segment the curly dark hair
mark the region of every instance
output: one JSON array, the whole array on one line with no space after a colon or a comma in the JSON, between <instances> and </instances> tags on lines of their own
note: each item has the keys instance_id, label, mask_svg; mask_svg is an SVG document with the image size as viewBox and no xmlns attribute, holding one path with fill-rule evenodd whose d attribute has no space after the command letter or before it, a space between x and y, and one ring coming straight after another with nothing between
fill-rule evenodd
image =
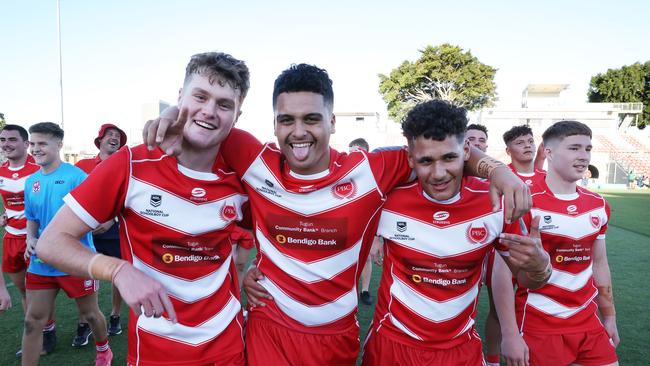
<instances>
[{"instance_id":1,"label":"curly dark hair","mask_svg":"<svg viewBox=\"0 0 650 366\"><path fill-rule=\"evenodd\" d=\"M51 122L41 122L30 126L28 130L30 134L36 133L47 134L51 135L58 139L63 140L64 136L64 131L58 124Z\"/></svg>"},{"instance_id":2,"label":"curly dark hair","mask_svg":"<svg viewBox=\"0 0 650 366\"><path fill-rule=\"evenodd\" d=\"M439 100L424 101L411 109L401 123L403 134L409 141L414 140L420 136L438 141L443 141L449 136L455 136L459 142L463 142L468 121L465 109L454 106L447 102Z\"/></svg>"},{"instance_id":3,"label":"curly dark hair","mask_svg":"<svg viewBox=\"0 0 650 366\"><path fill-rule=\"evenodd\" d=\"M208 77L210 83L214 83L215 79L226 83L234 89L239 90L241 98L245 97L250 86L250 75L249 70L244 61L236 59L230 55L222 52L206 52L193 55L190 60L186 68L184 83L186 85L193 74L199 74Z\"/></svg>"},{"instance_id":4,"label":"curly dark hair","mask_svg":"<svg viewBox=\"0 0 650 366\"><path fill-rule=\"evenodd\" d=\"M533 135L533 131L532 130L529 126L525 125L521 125L519 126L515 126L510 129L503 134L503 139L506 145L508 144L515 139L521 136L530 135L528 134Z\"/></svg>"},{"instance_id":5,"label":"curly dark hair","mask_svg":"<svg viewBox=\"0 0 650 366\"><path fill-rule=\"evenodd\" d=\"M592 138L592 131L587 125L577 121L567 120L563 120L555 123L545 130L542 136L545 145L551 140L557 139L561 140L567 137L577 135L582 135L589 136L589 138Z\"/></svg>"},{"instance_id":6,"label":"curly dark hair","mask_svg":"<svg viewBox=\"0 0 650 366\"><path fill-rule=\"evenodd\" d=\"M273 97L273 108L275 111L277 104L277 99L279 94L287 92L311 92L322 95L325 103L331 110L333 107L334 97L332 85L332 81L325 69L321 69L313 65L303 64L294 64L282 72L277 78L274 83Z\"/></svg>"},{"instance_id":7,"label":"curly dark hair","mask_svg":"<svg viewBox=\"0 0 650 366\"><path fill-rule=\"evenodd\" d=\"M488 131L486 127L486 126L479 124L469 124L466 129L467 131L472 130L478 130L484 132L486 136L487 139L488 135Z\"/></svg>"}]
</instances>

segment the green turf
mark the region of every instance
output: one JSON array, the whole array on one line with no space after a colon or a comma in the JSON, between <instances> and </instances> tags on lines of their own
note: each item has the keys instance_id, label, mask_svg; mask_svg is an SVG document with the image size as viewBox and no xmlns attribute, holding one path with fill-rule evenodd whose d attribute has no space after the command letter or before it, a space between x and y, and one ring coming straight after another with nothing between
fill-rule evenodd
<instances>
[{"instance_id":1,"label":"green turf","mask_svg":"<svg viewBox=\"0 0 650 366\"><path fill-rule=\"evenodd\" d=\"M647 361L650 357L650 350L645 344L650 333L650 316L647 310L646 301L650 292L650 285L643 277L650 259L650 194L634 192L612 191L603 193L609 201L612 208L612 221L607 236L608 255L613 279L619 331L622 341L617 351L621 365L647 365ZM76 325L76 310L72 301L60 295L57 303L56 316L59 341L55 353L42 358L41 365L91 365L95 357L91 345L81 349L73 349L70 345ZM0 365L19 365L19 360L14 357L14 353L20 346L23 314L15 287L10 287L10 292L14 301L14 307L0 317ZM126 347L126 332L110 339L115 354L114 365L125 365ZM361 339L363 340L372 317L374 306L359 305L359 320L361 328ZM477 319L477 330L483 335L487 303L485 291L482 291ZM105 284L100 291L100 306L106 312L110 311L110 288ZM371 292L376 291L381 269L375 266L371 283ZM123 326L126 326L125 313L123 308Z\"/></svg>"},{"instance_id":2,"label":"green turf","mask_svg":"<svg viewBox=\"0 0 650 366\"><path fill-rule=\"evenodd\" d=\"M650 190L645 190L625 191L607 191L599 192L610 202L611 212L611 224L646 236L650 236Z\"/></svg>"}]
</instances>

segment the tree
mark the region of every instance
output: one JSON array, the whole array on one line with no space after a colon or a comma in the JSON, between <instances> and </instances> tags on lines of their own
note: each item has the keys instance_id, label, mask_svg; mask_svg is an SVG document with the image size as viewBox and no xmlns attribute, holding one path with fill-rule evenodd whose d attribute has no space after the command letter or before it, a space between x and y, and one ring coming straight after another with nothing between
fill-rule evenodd
<instances>
[{"instance_id":1,"label":"tree","mask_svg":"<svg viewBox=\"0 0 650 366\"><path fill-rule=\"evenodd\" d=\"M6 121L4 117L4 114L0 112L0 130L3 129L6 124Z\"/></svg>"},{"instance_id":2,"label":"tree","mask_svg":"<svg viewBox=\"0 0 650 366\"><path fill-rule=\"evenodd\" d=\"M387 104L389 117L396 121L400 121L410 108L423 101L438 99L447 101L456 106L463 107L469 110L474 110L487 106L492 106L496 98L496 86L494 82L494 76L497 69L482 63L468 51L464 52L460 47L446 44L434 47L429 45L424 50L419 50L421 57L415 62L405 61L399 66L391 71L389 76L379 74L380 83L379 90Z\"/></svg>"},{"instance_id":3,"label":"tree","mask_svg":"<svg viewBox=\"0 0 650 366\"><path fill-rule=\"evenodd\" d=\"M624 103L639 102L643 103L643 111L638 121L637 127L643 129L646 124L650 123L650 60L644 64L636 63L628 66L624 66L619 69L610 69L606 72L592 76L588 92L588 101L593 102L616 103Z\"/></svg>"}]
</instances>

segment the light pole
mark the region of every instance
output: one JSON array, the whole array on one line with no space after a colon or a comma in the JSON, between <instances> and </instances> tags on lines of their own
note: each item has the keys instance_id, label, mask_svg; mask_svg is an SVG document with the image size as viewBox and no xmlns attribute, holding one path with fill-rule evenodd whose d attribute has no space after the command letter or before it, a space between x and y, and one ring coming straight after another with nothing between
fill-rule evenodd
<instances>
[{"instance_id":1,"label":"light pole","mask_svg":"<svg viewBox=\"0 0 650 366\"><path fill-rule=\"evenodd\" d=\"M57 27L59 62L59 71L60 93L60 101L61 123L61 128L64 129L64 115L63 94L63 90L62 67L62 59L61 36L61 27L60 4L60 0L57 0Z\"/></svg>"}]
</instances>

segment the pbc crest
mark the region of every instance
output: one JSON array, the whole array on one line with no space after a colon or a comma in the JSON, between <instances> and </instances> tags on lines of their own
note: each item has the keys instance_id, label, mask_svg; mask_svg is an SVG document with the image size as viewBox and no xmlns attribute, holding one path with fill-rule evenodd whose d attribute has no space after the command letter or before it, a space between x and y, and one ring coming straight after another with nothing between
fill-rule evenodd
<instances>
[{"instance_id":1,"label":"pbc crest","mask_svg":"<svg viewBox=\"0 0 650 366\"><path fill-rule=\"evenodd\" d=\"M488 236L488 230L485 224L481 223L481 226L473 226L471 223L468 227L466 234L466 236L470 243L475 244L481 244L485 242Z\"/></svg>"},{"instance_id":2,"label":"pbc crest","mask_svg":"<svg viewBox=\"0 0 650 366\"><path fill-rule=\"evenodd\" d=\"M405 232L407 229L407 223L403 221L400 221L396 222L396 230L399 232Z\"/></svg>"},{"instance_id":3,"label":"pbc crest","mask_svg":"<svg viewBox=\"0 0 650 366\"><path fill-rule=\"evenodd\" d=\"M161 205L162 201L162 196L160 195L153 195L153 193L150 197L150 205L154 207L158 207Z\"/></svg>"},{"instance_id":4,"label":"pbc crest","mask_svg":"<svg viewBox=\"0 0 650 366\"><path fill-rule=\"evenodd\" d=\"M32 192L37 193L35 192L39 192L41 187L40 182L41 181L37 181L33 183L32 188Z\"/></svg>"},{"instance_id":5,"label":"pbc crest","mask_svg":"<svg viewBox=\"0 0 650 366\"><path fill-rule=\"evenodd\" d=\"M225 205L224 205L220 213L221 218L225 221L229 222L235 220L237 217L237 212L234 206L235 205L227 204Z\"/></svg>"},{"instance_id":6,"label":"pbc crest","mask_svg":"<svg viewBox=\"0 0 650 366\"><path fill-rule=\"evenodd\" d=\"M332 193L335 198L342 199L346 198L350 199L354 197L356 194L357 189L356 185L352 179L350 181L338 184L332 187Z\"/></svg>"},{"instance_id":7,"label":"pbc crest","mask_svg":"<svg viewBox=\"0 0 650 366\"><path fill-rule=\"evenodd\" d=\"M590 222L593 227L597 229L600 229L601 225L600 224L600 218L597 214L594 214L590 215Z\"/></svg>"}]
</instances>

